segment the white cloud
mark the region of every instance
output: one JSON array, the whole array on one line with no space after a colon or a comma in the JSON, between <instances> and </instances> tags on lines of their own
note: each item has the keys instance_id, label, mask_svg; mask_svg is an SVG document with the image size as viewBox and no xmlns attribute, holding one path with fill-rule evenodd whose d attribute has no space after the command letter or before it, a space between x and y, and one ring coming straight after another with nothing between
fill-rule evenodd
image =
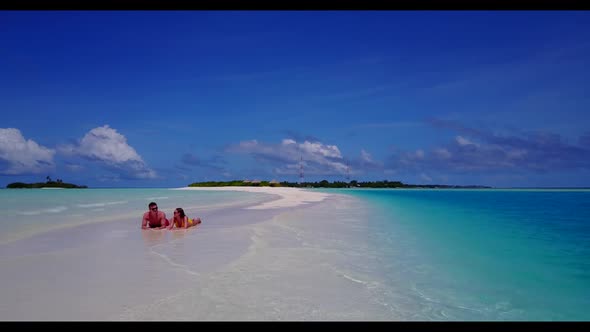
<instances>
[{"instance_id":1,"label":"white cloud","mask_svg":"<svg viewBox=\"0 0 590 332\"><path fill-rule=\"evenodd\" d=\"M65 167L71 171L76 172L78 172L84 169L85 168L81 165L77 164L66 164Z\"/></svg>"},{"instance_id":2,"label":"white cloud","mask_svg":"<svg viewBox=\"0 0 590 332\"><path fill-rule=\"evenodd\" d=\"M420 149L415 152L415 157L418 159L423 159L425 155L424 151Z\"/></svg>"},{"instance_id":3,"label":"white cloud","mask_svg":"<svg viewBox=\"0 0 590 332\"><path fill-rule=\"evenodd\" d=\"M520 130L514 133L508 132L501 135L485 130L470 128L456 122L435 120L433 125L443 128L448 128L469 136L469 139L464 136L455 135L453 140L444 146L434 147L429 154L425 154L424 160L418 160L413 152L407 152L391 149L391 154L388 158L387 167L417 172L425 171L448 172L455 174L466 172L480 173L489 172L509 172L518 171L539 173L558 172L569 170L590 170L590 150L587 144L583 144L588 136L582 136L577 145L569 144L562 139L561 135L546 131L527 133ZM478 139L476 143L471 139Z\"/></svg>"},{"instance_id":4,"label":"white cloud","mask_svg":"<svg viewBox=\"0 0 590 332\"><path fill-rule=\"evenodd\" d=\"M95 128L88 132L82 139L79 146L79 153L92 158L115 163L121 163L131 161L137 161L142 162L141 158L137 153L134 148L128 145L125 137L117 132L115 129L111 129L108 125Z\"/></svg>"},{"instance_id":5,"label":"white cloud","mask_svg":"<svg viewBox=\"0 0 590 332\"><path fill-rule=\"evenodd\" d=\"M442 159L448 159L451 157L451 153L445 148L438 148L434 150L434 153L440 157Z\"/></svg>"},{"instance_id":6,"label":"white cloud","mask_svg":"<svg viewBox=\"0 0 590 332\"><path fill-rule=\"evenodd\" d=\"M283 139L282 142L283 146L284 145L296 144L296 141L291 139Z\"/></svg>"},{"instance_id":7,"label":"white cloud","mask_svg":"<svg viewBox=\"0 0 590 332\"><path fill-rule=\"evenodd\" d=\"M360 164L361 168L370 169L382 169L383 167L383 163L379 161L375 161L370 153L363 149L361 149L360 162Z\"/></svg>"},{"instance_id":8,"label":"white cloud","mask_svg":"<svg viewBox=\"0 0 590 332\"><path fill-rule=\"evenodd\" d=\"M280 144L269 144L261 143L256 140L243 141L238 144L230 146L227 151L231 152L251 154L257 158L273 162L283 164L273 170L278 174L298 174L300 159L303 158L304 174L344 174L347 168L339 148L335 145L327 145L320 142L312 142L307 140L301 143L299 143L292 139L283 139Z\"/></svg>"},{"instance_id":9,"label":"white cloud","mask_svg":"<svg viewBox=\"0 0 590 332\"><path fill-rule=\"evenodd\" d=\"M361 160L365 161L366 162L373 162L371 155L366 151L363 149L361 149Z\"/></svg>"},{"instance_id":10,"label":"white cloud","mask_svg":"<svg viewBox=\"0 0 590 332\"><path fill-rule=\"evenodd\" d=\"M478 144L476 144L473 142L461 136L456 136L456 141L460 146L473 145L478 146Z\"/></svg>"},{"instance_id":11,"label":"white cloud","mask_svg":"<svg viewBox=\"0 0 590 332\"><path fill-rule=\"evenodd\" d=\"M333 145L325 145L321 143L317 142L312 142L306 141L299 145L301 149L309 154L326 157L343 158L337 146Z\"/></svg>"},{"instance_id":12,"label":"white cloud","mask_svg":"<svg viewBox=\"0 0 590 332\"><path fill-rule=\"evenodd\" d=\"M399 160L400 163L405 164L412 164L418 161L424 160L425 154L423 150L419 149L414 152L410 152L404 153L402 157Z\"/></svg>"},{"instance_id":13,"label":"white cloud","mask_svg":"<svg viewBox=\"0 0 590 332\"><path fill-rule=\"evenodd\" d=\"M394 129L403 128L409 128L414 127L423 126L426 124L423 122L379 122L375 123L368 123L360 124L355 127L360 128L368 128L372 129L379 128L390 128Z\"/></svg>"},{"instance_id":14,"label":"white cloud","mask_svg":"<svg viewBox=\"0 0 590 332\"><path fill-rule=\"evenodd\" d=\"M423 172L420 176L421 179L425 181L430 182L432 181L432 178L427 175L424 173Z\"/></svg>"},{"instance_id":15,"label":"white cloud","mask_svg":"<svg viewBox=\"0 0 590 332\"><path fill-rule=\"evenodd\" d=\"M527 155L527 151L523 149L513 149L507 152L507 157L510 159L521 159Z\"/></svg>"},{"instance_id":16,"label":"white cloud","mask_svg":"<svg viewBox=\"0 0 590 332\"><path fill-rule=\"evenodd\" d=\"M103 182L120 182L121 180L120 176L116 174L102 174L97 176L97 180Z\"/></svg>"},{"instance_id":17,"label":"white cloud","mask_svg":"<svg viewBox=\"0 0 590 332\"><path fill-rule=\"evenodd\" d=\"M90 160L99 162L113 168L123 171L129 176L134 178L147 179L156 178L156 172L148 167L141 157L134 148L127 144L127 138L107 125L90 130L76 145L66 145L59 148L59 152L69 155L76 155Z\"/></svg>"},{"instance_id":18,"label":"white cloud","mask_svg":"<svg viewBox=\"0 0 590 332\"><path fill-rule=\"evenodd\" d=\"M245 148L250 148L258 146L258 144L257 140L251 140L249 141L243 141L239 143L240 147Z\"/></svg>"},{"instance_id":19,"label":"white cloud","mask_svg":"<svg viewBox=\"0 0 590 332\"><path fill-rule=\"evenodd\" d=\"M0 174L10 175L25 174L38 174L54 169L53 157L55 153L55 150L42 146L30 139L26 140L21 133L19 129L13 128L0 128Z\"/></svg>"}]
</instances>

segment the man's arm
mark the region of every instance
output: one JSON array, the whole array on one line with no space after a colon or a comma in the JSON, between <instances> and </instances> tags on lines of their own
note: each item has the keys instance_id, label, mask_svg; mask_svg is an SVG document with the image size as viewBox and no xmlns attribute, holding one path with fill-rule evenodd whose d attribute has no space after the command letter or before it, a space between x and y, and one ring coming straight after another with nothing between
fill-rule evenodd
<instances>
[{"instance_id":1,"label":"man's arm","mask_svg":"<svg viewBox=\"0 0 590 332\"><path fill-rule=\"evenodd\" d=\"M145 212L142 218L142 224L141 228L143 229L147 229L148 228L147 225L148 221Z\"/></svg>"}]
</instances>

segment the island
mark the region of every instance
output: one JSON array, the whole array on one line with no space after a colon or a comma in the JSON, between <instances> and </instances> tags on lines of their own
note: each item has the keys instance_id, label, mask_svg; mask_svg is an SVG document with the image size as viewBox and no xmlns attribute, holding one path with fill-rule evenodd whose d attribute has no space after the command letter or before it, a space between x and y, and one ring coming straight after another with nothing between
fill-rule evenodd
<instances>
[{"instance_id":1,"label":"island","mask_svg":"<svg viewBox=\"0 0 590 332\"><path fill-rule=\"evenodd\" d=\"M76 189L89 188L85 185L78 185L64 182L60 179L56 179L54 182L48 175L46 182L26 183L20 182L16 182L8 184L6 188L10 189L33 188L63 188L67 189L76 188Z\"/></svg>"},{"instance_id":2,"label":"island","mask_svg":"<svg viewBox=\"0 0 590 332\"><path fill-rule=\"evenodd\" d=\"M231 181L217 181L195 182L188 185L190 187L214 187L237 186L259 186L282 187L315 188L414 188L445 189L488 189L492 187L477 185L469 185L465 186L455 185L441 185L437 184L427 185L405 184L400 181L387 181L389 180L360 182L355 179L349 182L337 181L331 182L324 180L317 182L286 182L288 181L279 182L275 180L270 181L252 180L235 180Z\"/></svg>"}]
</instances>

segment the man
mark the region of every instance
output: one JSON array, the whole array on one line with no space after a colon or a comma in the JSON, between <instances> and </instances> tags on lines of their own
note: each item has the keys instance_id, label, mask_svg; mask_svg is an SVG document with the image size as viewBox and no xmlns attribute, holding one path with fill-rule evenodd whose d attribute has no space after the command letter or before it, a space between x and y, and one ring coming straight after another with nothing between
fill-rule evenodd
<instances>
[{"instance_id":1,"label":"man","mask_svg":"<svg viewBox=\"0 0 590 332\"><path fill-rule=\"evenodd\" d=\"M148 205L149 211L144 213L142 220L142 224L141 228L144 229L153 228L162 229L167 227L170 224L163 211L158 211L158 205L154 202L150 202Z\"/></svg>"}]
</instances>

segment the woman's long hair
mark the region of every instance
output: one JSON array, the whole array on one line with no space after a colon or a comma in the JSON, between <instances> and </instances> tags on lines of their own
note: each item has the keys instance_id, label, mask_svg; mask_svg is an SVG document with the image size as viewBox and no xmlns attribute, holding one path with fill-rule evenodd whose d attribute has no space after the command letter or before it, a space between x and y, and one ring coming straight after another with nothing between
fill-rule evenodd
<instances>
[{"instance_id":1,"label":"woman's long hair","mask_svg":"<svg viewBox=\"0 0 590 332\"><path fill-rule=\"evenodd\" d=\"M182 219L184 219L185 215L184 210L181 208L176 208L176 210L179 214Z\"/></svg>"}]
</instances>

